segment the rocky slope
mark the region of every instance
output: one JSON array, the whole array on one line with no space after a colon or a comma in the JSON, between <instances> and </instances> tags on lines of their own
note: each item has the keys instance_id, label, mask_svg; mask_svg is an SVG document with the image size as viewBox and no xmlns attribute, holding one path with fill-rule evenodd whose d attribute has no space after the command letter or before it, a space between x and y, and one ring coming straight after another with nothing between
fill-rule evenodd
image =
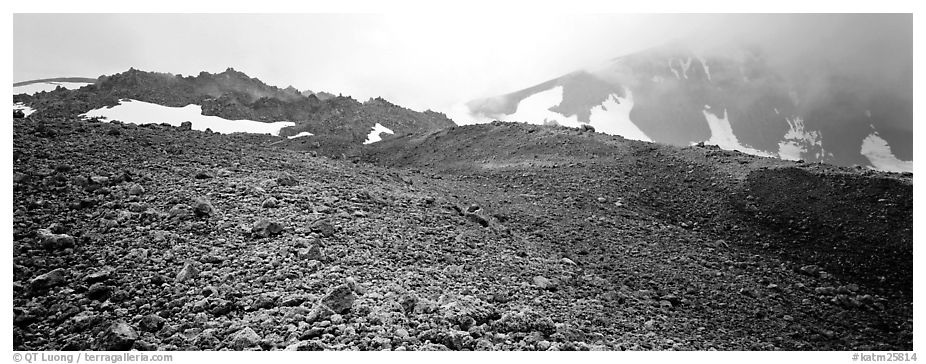
<instances>
[{"instance_id":1,"label":"rocky slope","mask_svg":"<svg viewBox=\"0 0 926 364\"><path fill-rule=\"evenodd\" d=\"M201 106L203 115L217 116L231 120L240 119L266 122L291 121L297 124L280 132L282 136L291 136L308 130L313 136L299 139L309 149L317 144L326 146L335 154L354 154L378 121L398 134L430 131L456 125L443 114L431 111L419 112L396 106L380 98L361 103L349 97L335 96L325 93L303 93L290 86L284 89L268 85L239 71L230 68L219 74L202 72L195 77L143 71L132 69L122 73L101 77L94 83L76 90L58 89L33 95L23 94L13 96L15 101L36 110L35 117L56 118L72 118L97 108L115 106L123 99L131 99L165 106L178 107L194 104Z\"/></svg>"},{"instance_id":2,"label":"rocky slope","mask_svg":"<svg viewBox=\"0 0 926 364\"><path fill-rule=\"evenodd\" d=\"M425 135L406 135L364 147L362 159L379 165L329 159L282 147L279 137L206 133L156 125L143 126L32 117L14 120L13 206L14 348L20 350L140 349L189 350L712 350L910 350L912 346L912 271L903 264L913 263L910 177L808 165L782 165L780 161L698 147L679 149L564 128L498 124L453 128ZM855 248L903 267L892 274L880 263L853 270ZM804 201L803 193L822 197L807 209L787 209L781 204ZM851 198L856 205L830 217L818 212L829 205L844 205ZM862 207L876 220L864 226L850 226ZM814 253L832 245L834 253L824 256ZM834 229L849 239L836 239Z\"/></svg>"}]
</instances>

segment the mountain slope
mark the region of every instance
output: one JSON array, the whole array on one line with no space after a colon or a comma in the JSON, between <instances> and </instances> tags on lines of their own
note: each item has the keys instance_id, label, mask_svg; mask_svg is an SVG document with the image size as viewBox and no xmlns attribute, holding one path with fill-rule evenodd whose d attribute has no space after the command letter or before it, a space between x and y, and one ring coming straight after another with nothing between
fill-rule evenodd
<instances>
[{"instance_id":1,"label":"mountain slope","mask_svg":"<svg viewBox=\"0 0 926 364\"><path fill-rule=\"evenodd\" d=\"M912 203L910 179L897 175L791 163L705 147L676 148L563 128L501 123L451 128L424 135L402 135L365 146L363 158L381 166L327 159L272 146L282 137L244 134L224 135L168 127L32 117L13 121L13 345L16 350L325 350L910 350L912 346ZM858 260L843 246L827 246L837 232L867 257L868 266L843 267ZM805 230L804 218L823 219L825 230ZM830 208L847 202L873 215ZM782 211L781 203L821 207ZM819 261L828 273L807 266L806 261ZM873 218L864 225L847 224L859 218ZM805 199L802 191L813 191L819 200ZM895 273L878 278L889 264ZM794 248L790 241L815 245ZM827 257L812 254L829 247Z\"/></svg>"},{"instance_id":2,"label":"mountain slope","mask_svg":"<svg viewBox=\"0 0 926 364\"><path fill-rule=\"evenodd\" d=\"M780 71L761 50L745 48L701 55L673 44L614 59L602 66L574 72L513 93L471 101L467 105L474 115L511 121L525 121L538 124L546 119L570 126L589 123L605 132L682 146L704 141L727 149L794 160L821 161L845 166L862 165L897 171L911 171L902 161L912 160L912 99L868 87L863 75L843 74L821 69L804 69L797 75ZM888 147L875 151L861 147L869 137ZM615 115L604 112L618 104L629 104L627 113ZM893 165L872 162L880 156L892 161ZM633 127L609 128L616 123L632 124Z\"/></svg>"},{"instance_id":3,"label":"mountain slope","mask_svg":"<svg viewBox=\"0 0 926 364\"><path fill-rule=\"evenodd\" d=\"M454 125L445 115L431 111L419 112L399 107L379 98L362 103L344 96L330 97L323 92L324 101L311 92L307 96L290 86L284 89L268 85L239 71L230 68L219 74L202 72L196 77L132 70L109 76L102 76L91 85L75 90L58 90L34 95L24 94L14 96L14 101L36 110L36 117L54 117L74 118L91 111L119 105L121 100L135 100L170 107L201 106L202 114L230 120L249 120L263 122L289 121L297 124L280 132L285 137L307 131L314 136L299 138L298 143L305 143L305 148L314 148L316 143L337 147L322 150L338 154L357 149L372 131L377 122L398 133L426 132Z\"/></svg>"}]
</instances>

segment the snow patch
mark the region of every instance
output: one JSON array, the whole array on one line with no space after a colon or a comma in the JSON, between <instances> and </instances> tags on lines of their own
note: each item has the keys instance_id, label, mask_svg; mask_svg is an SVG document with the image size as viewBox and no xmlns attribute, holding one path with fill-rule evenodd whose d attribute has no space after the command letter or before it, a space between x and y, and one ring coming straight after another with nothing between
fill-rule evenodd
<instances>
[{"instance_id":1,"label":"snow patch","mask_svg":"<svg viewBox=\"0 0 926 364\"><path fill-rule=\"evenodd\" d=\"M59 86L71 90L80 88L91 83L77 82L41 82L20 86L13 86L13 95L26 93L27 94L32 95L39 92L49 92L55 90Z\"/></svg>"},{"instance_id":2,"label":"snow patch","mask_svg":"<svg viewBox=\"0 0 926 364\"><path fill-rule=\"evenodd\" d=\"M594 107L590 111L589 125L593 126L597 131L611 135L619 135L625 138L651 142L652 140L636 126L630 118L630 113L634 105L633 96L630 90L624 89L626 97L622 98L615 94L611 94L602 104ZM576 116L567 117L561 114L549 110L562 102L563 94L563 86L558 86L551 89L530 96L521 101L515 113L505 117L505 121L525 122L540 125L552 123L568 127L579 127L585 123L580 122Z\"/></svg>"},{"instance_id":3,"label":"snow patch","mask_svg":"<svg viewBox=\"0 0 926 364\"><path fill-rule=\"evenodd\" d=\"M575 115L568 118L561 114L551 111L550 109L561 103L563 98L563 86L557 86L555 87L532 95L522 100L517 106L516 112L503 117L503 121L522 122L539 125L555 121L561 125L579 125L580 123Z\"/></svg>"},{"instance_id":4,"label":"snow patch","mask_svg":"<svg viewBox=\"0 0 926 364\"><path fill-rule=\"evenodd\" d=\"M745 146L741 144L733 133L726 109L723 112L723 117L719 117L711 111L708 105L704 105L706 109L702 110L711 132L711 137L704 143L718 146L723 149L730 150L736 150L744 153L761 156L769 157L774 156L769 153Z\"/></svg>"},{"instance_id":5,"label":"snow patch","mask_svg":"<svg viewBox=\"0 0 926 364\"><path fill-rule=\"evenodd\" d=\"M652 142L652 139L636 126L630 118L630 113L634 106L632 93L629 90L625 89L626 98L621 98L615 94L611 94L601 105L597 106L591 110L590 121L590 125L594 127L596 131L612 135L619 135L628 139Z\"/></svg>"},{"instance_id":6,"label":"snow patch","mask_svg":"<svg viewBox=\"0 0 926 364\"><path fill-rule=\"evenodd\" d=\"M14 112L16 110L20 110L24 113L24 117L28 117L28 116L36 111L36 110L20 102L18 103L14 103L12 108Z\"/></svg>"},{"instance_id":7,"label":"snow patch","mask_svg":"<svg viewBox=\"0 0 926 364\"><path fill-rule=\"evenodd\" d=\"M776 115L780 115L780 113L778 109L777 108L773 108L774 111Z\"/></svg>"},{"instance_id":8,"label":"snow patch","mask_svg":"<svg viewBox=\"0 0 926 364\"><path fill-rule=\"evenodd\" d=\"M381 133L394 134L393 131L378 123L376 123L372 130L368 135L368 138L362 144L369 144L381 141Z\"/></svg>"},{"instance_id":9,"label":"snow patch","mask_svg":"<svg viewBox=\"0 0 926 364\"><path fill-rule=\"evenodd\" d=\"M315 135L309 132L307 132L303 131L305 132L301 132L295 135L290 136L286 137L289 139L293 139L303 137Z\"/></svg>"},{"instance_id":10,"label":"snow patch","mask_svg":"<svg viewBox=\"0 0 926 364\"><path fill-rule=\"evenodd\" d=\"M896 158L891 151L887 141L882 138L878 135L877 131L874 131L862 141L861 150L861 154L866 157L875 169L892 172L913 172L913 161L903 161Z\"/></svg>"},{"instance_id":11,"label":"snow patch","mask_svg":"<svg viewBox=\"0 0 926 364\"><path fill-rule=\"evenodd\" d=\"M92 110L80 115L83 118L99 118L107 120L116 120L136 124L148 124L167 123L174 126L179 126L185 121L191 121L192 129L200 130L210 129L215 132L226 134L242 132L249 133L278 135L282 128L295 125L295 123L286 121L268 123L249 120L233 120L221 118L217 116L203 116L201 106L193 104L181 107L171 107L134 100L122 100L119 105L112 107L106 107Z\"/></svg>"},{"instance_id":12,"label":"snow patch","mask_svg":"<svg viewBox=\"0 0 926 364\"><path fill-rule=\"evenodd\" d=\"M798 117L784 119L788 123L789 128L783 137L783 141L779 142L779 158L787 160L798 160L803 159L802 154L807 152L809 147L813 146L822 147L822 138L819 131L811 131L805 130L804 120ZM822 157L824 152L821 151L816 157Z\"/></svg>"}]
</instances>

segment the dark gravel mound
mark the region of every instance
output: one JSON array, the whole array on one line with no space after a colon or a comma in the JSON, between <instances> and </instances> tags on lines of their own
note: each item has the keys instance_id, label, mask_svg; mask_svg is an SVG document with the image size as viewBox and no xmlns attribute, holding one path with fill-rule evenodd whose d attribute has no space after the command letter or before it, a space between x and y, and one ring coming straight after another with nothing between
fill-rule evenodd
<instances>
[{"instance_id":1,"label":"dark gravel mound","mask_svg":"<svg viewBox=\"0 0 926 364\"><path fill-rule=\"evenodd\" d=\"M817 262L828 271L872 287L883 287L887 291L912 297L913 279L913 205L912 183L896 178L867 176L857 173L817 173L796 168L781 168L751 172L747 180L747 188L751 197L747 200L748 210L752 211L757 222L771 230L776 230L791 238L779 240L777 244L791 256L806 261Z\"/></svg>"}]
</instances>

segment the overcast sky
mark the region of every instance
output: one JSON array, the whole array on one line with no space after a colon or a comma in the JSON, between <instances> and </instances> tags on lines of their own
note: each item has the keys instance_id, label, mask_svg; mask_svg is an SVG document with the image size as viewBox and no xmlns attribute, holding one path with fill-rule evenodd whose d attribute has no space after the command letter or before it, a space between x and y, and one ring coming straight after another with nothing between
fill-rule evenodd
<instances>
[{"instance_id":1,"label":"overcast sky","mask_svg":"<svg viewBox=\"0 0 926 364\"><path fill-rule=\"evenodd\" d=\"M740 36L769 40L800 53L819 46L813 41L843 45L840 49L890 57L898 57L884 49L867 50L858 38L876 44L900 45L912 57L912 18L883 18L873 23L857 16L814 15L786 16L691 14L511 15L459 16L415 13L402 15L270 14L14 14L14 81L63 76L95 77L124 71L130 68L195 76L199 71L220 72L229 66L274 86L340 93L362 100L379 95L397 104L419 110L430 108L441 112L470 99L514 91L589 65L681 38L710 42ZM888 27L890 39L883 40L882 29Z\"/></svg>"}]
</instances>

